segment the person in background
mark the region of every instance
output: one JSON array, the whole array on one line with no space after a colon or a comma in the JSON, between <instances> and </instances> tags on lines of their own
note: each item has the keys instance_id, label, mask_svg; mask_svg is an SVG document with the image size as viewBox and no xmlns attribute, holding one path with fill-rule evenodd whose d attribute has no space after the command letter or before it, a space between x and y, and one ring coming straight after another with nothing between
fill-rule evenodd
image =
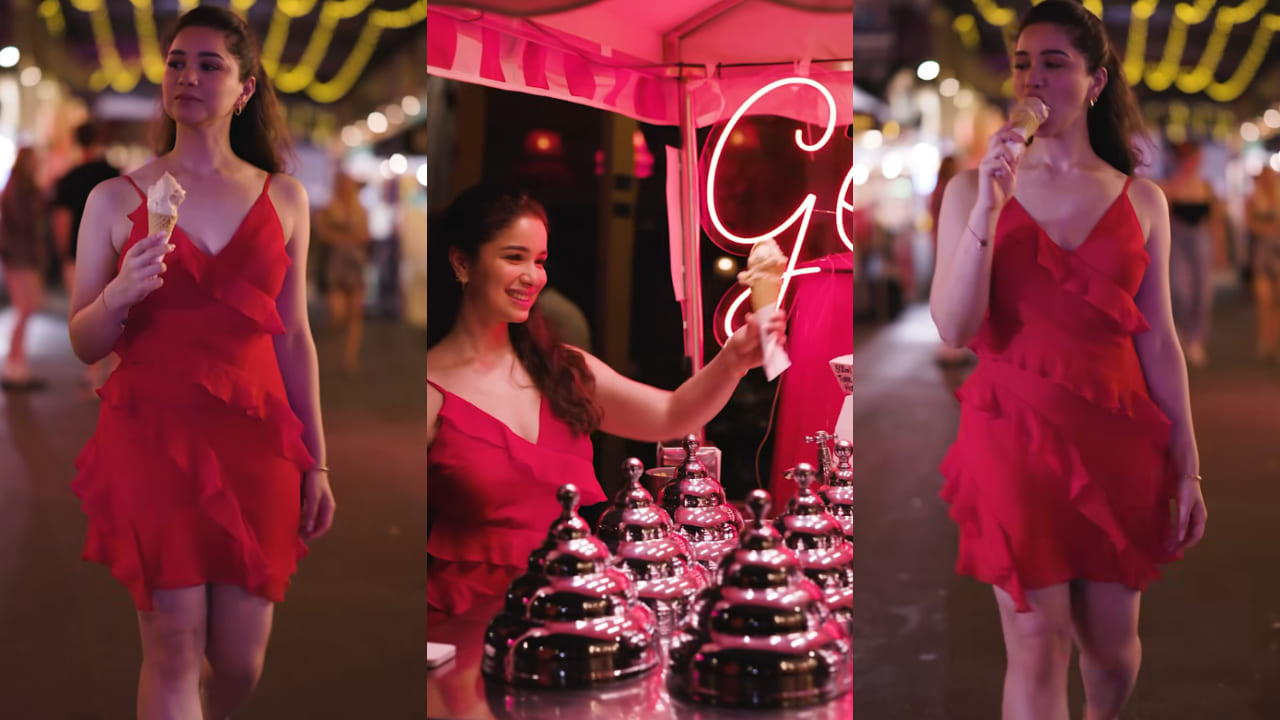
<instances>
[{"instance_id":1,"label":"person in background","mask_svg":"<svg viewBox=\"0 0 1280 720\"><path fill-rule=\"evenodd\" d=\"M548 228L545 210L525 192L485 184L468 189L453 202L431 229L432 273L452 273L433 280L427 359L428 609L453 615L501 597L560 512L555 490L567 481L578 485L583 507L606 500L594 472L591 434L598 429L619 436L654 442L691 432L705 425L724 407L743 376L762 362L760 329L750 318L707 365L671 392L629 380L586 351L551 340L545 319L534 303L546 284ZM781 335L785 321L780 312L764 331Z\"/></svg>"},{"instance_id":2,"label":"person in background","mask_svg":"<svg viewBox=\"0 0 1280 720\"><path fill-rule=\"evenodd\" d=\"M1274 363L1280 362L1280 270L1280 177L1270 166L1265 166L1257 178L1246 205L1247 224L1252 238L1253 286L1257 317L1257 354L1260 361Z\"/></svg>"},{"instance_id":3,"label":"person in background","mask_svg":"<svg viewBox=\"0 0 1280 720\"><path fill-rule=\"evenodd\" d=\"M11 391L35 390L45 387L45 380L32 374L26 347L28 321L44 304L44 276L50 261L46 243L45 201L36 179L36 153L32 147L23 147L18 152L9 179L0 195L0 260L4 269L4 278L15 316L8 351L0 378L0 388Z\"/></svg>"},{"instance_id":4,"label":"person in background","mask_svg":"<svg viewBox=\"0 0 1280 720\"><path fill-rule=\"evenodd\" d=\"M582 310L565 295L552 286L548 285L541 291L535 304L538 309L545 317L554 338L566 344L588 352L592 351L590 325Z\"/></svg>"},{"instance_id":5,"label":"person in background","mask_svg":"<svg viewBox=\"0 0 1280 720\"><path fill-rule=\"evenodd\" d=\"M76 141L82 152L81 162L66 173L57 183L52 204L52 226L55 245L61 264L64 286L69 294L74 284L76 250L80 225L89 193L101 182L119 176L119 171L106 160L99 126L91 122L80 125L75 132ZM116 355L112 354L86 367L85 378L90 388L97 389L113 369Z\"/></svg>"},{"instance_id":6,"label":"person in background","mask_svg":"<svg viewBox=\"0 0 1280 720\"><path fill-rule=\"evenodd\" d=\"M359 198L359 188L355 180L340 169L335 175L331 202L317 213L315 233L319 242L326 246L324 274L330 325L345 331L343 346L343 370L349 374L358 373L364 320L365 278L370 242L369 217Z\"/></svg>"},{"instance_id":7,"label":"person in background","mask_svg":"<svg viewBox=\"0 0 1280 720\"><path fill-rule=\"evenodd\" d=\"M1170 278L1174 316L1184 348L1187 363L1194 368L1204 367L1209 361L1205 345L1211 330L1214 287L1214 250L1221 240L1222 216L1220 205L1210 184L1201 174L1202 152L1199 144L1183 143L1174 148L1176 163L1174 173L1161 184L1168 201L1171 220L1171 235Z\"/></svg>"},{"instance_id":8,"label":"person in background","mask_svg":"<svg viewBox=\"0 0 1280 720\"><path fill-rule=\"evenodd\" d=\"M1186 367L1173 322L1168 277L1170 251L1169 212L1159 186L1134 174L1143 119L1103 23L1076 0L1045 0L1028 10L1014 37L1012 89L1019 103L1036 97L1050 109L1030 143L1008 123L994 134L979 168L954 177L943 202L931 311L943 338L957 345L973 342L979 364L959 390L960 418L957 436L939 468L946 479L941 494L960 533L956 571L993 585L1006 649L1003 720L1068 720L1068 673L1076 649L1089 720L1116 720L1136 683L1142 658L1138 616L1143 592L1167 564L1201 540L1207 518L1191 411Z\"/></svg>"}]
</instances>

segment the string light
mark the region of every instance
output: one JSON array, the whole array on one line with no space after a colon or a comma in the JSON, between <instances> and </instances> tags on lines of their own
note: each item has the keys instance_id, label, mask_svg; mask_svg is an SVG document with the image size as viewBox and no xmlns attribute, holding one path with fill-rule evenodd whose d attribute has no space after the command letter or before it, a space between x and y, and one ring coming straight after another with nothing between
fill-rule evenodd
<instances>
[{"instance_id":1,"label":"string light","mask_svg":"<svg viewBox=\"0 0 1280 720\"><path fill-rule=\"evenodd\" d=\"M407 28L425 20L428 0L411 0L407 6L398 10L371 9L372 0L281 0L276 4L263 46L262 66L280 92L290 94L305 92L311 99L321 103L333 103L349 93L367 66L384 31ZM159 45L152 0L130 0L134 8L134 22L139 48L138 60L126 63L120 55L104 0L69 0L71 7L89 16L100 65L90 76L90 88L96 91L109 87L123 94L134 90L143 77L155 84L162 80L165 66ZM333 77L326 81L317 80L316 73L328 51L338 24L367 12L367 17L356 42ZM313 13L319 3L320 17L298 62L288 69L282 68L280 62L292 22ZM39 11L50 34L56 37L64 34L66 23L59 0L42 0ZM245 16L258 0L231 0L231 9ZM184 12L198 6L198 0L179 0L179 9Z\"/></svg>"},{"instance_id":2,"label":"string light","mask_svg":"<svg viewBox=\"0 0 1280 720\"><path fill-rule=\"evenodd\" d=\"M1229 102L1239 97L1253 81L1272 44L1275 34L1280 31L1280 14L1264 13L1268 0L1240 0L1233 6L1222 6L1215 0L1195 0L1177 3L1174 7L1160 61L1152 66L1146 64L1148 23L1160 0L1135 0L1130 7L1130 18L1124 63L1127 80L1133 86L1143 81L1152 90L1161 92L1173 87L1186 94L1203 93L1216 102ZM1219 83L1215 78L1231 35L1237 26L1253 22L1258 21L1252 39L1243 57L1229 78ZM1193 68L1182 66L1189 26L1206 22L1212 14L1214 26L1198 61ZM1012 9L1001 6L997 0L973 0L974 7L986 22L1003 30L1016 21L1016 14ZM977 31L967 24L972 21L973 15L960 15L952 25L968 48L978 44L969 37ZM1085 0L1084 6L1100 18L1103 10L1101 0ZM1044 0L1033 0L1032 4L1037 5Z\"/></svg>"}]
</instances>

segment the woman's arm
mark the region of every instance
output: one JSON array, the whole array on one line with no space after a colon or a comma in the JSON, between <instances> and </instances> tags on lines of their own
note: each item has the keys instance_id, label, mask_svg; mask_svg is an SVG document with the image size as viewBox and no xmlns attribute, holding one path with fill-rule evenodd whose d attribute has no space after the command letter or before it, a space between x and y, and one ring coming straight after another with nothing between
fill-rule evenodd
<instances>
[{"instance_id":1,"label":"woman's arm","mask_svg":"<svg viewBox=\"0 0 1280 720\"><path fill-rule=\"evenodd\" d=\"M120 335L130 304L125 301L148 286L152 290L163 282L158 277L141 288L126 288L123 293L115 283L118 254L112 233L122 233L115 220L121 216L130 201L137 203L137 197L125 178L114 178L96 186L88 197L79 232L75 274L69 312L69 332L73 350L82 362L91 364L100 360L112 351ZM163 255L162 243L148 238L135 245L129 254L138 255L143 265L149 265L153 254Z\"/></svg>"},{"instance_id":2,"label":"woman's arm","mask_svg":"<svg viewBox=\"0 0 1280 720\"><path fill-rule=\"evenodd\" d=\"M1152 398L1173 424L1171 452L1179 472L1188 475L1199 474L1199 464L1192 423L1185 360L1178 340L1172 315L1169 280L1170 231L1168 207L1164 194L1155 184L1146 180L1138 179L1133 182L1131 193L1150 224L1147 234L1146 247L1150 261L1135 300L1151 329L1135 336L1135 346L1144 371Z\"/></svg>"},{"instance_id":3,"label":"woman's arm","mask_svg":"<svg viewBox=\"0 0 1280 720\"><path fill-rule=\"evenodd\" d=\"M607 433L640 441L658 441L678 437L698 430L714 418L726 405L744 374L761 363L760 336L756 324L749 319L742 329L735 333L713 360L673 391L667 391L637 382L623 376L589 353L573 348L582 354L596 382L595 400L603 412L601 429ZM784 320L779 313L770 324L768 332L781 335Z\"/></svg>"},{"instance_id":4,"label":"woman's arm","mask_svg":"<svg viewBox=\"0 0 1280 720\"><path fill-rule=\"evenodd\" d=\"M1169 456L1178 474L1175 496L1177 519L1166 541L1166 550L1181 551L1195 545L1203 536L1207 515L1199 475L1199 458L1192 421L1186 365L1177 337L1172 313L1169 280L1170 232L1168 204L1162 191L1147 179L1134 180L1131 191L1141 215L1149 219L1146 247L1150 260L1135 300L1150 328L1135 337L1135 347L1153 400L1172 423Z\"/></svg>"},{"instance_id":5,"label":"woman's arm","mask_svg":"<svg viewBox=\"0 0 1280 720\"><path fill-rule=\"evenodd\" d=\"M988 308L995 218L998 214L978 204L978 171L972 170L958 175L949 182L944 193L937 231L937 261L930 294L930 311L940 335L947 344L957 347L967 345L979 329Z\"/></svg>"},{"instance_id":6,"label":"woman's arm","mask_svg":"<svg viewBox=\"0 0 1280 720\"><path fill-rule=\"evenodd\" d=\"M328 478L326 449L321 412L317 355L308 319L306 277L310 214L306 192L298 181L285 175L275 175L271 187L272 202L292 219L286 240L286 250L291 262L276 305L285 331L274 339L275 352L290 405L303 425L303 439L317 466L307 473L304 502L303 533L304 539L318 536L327 530L332 518L333 504Z\"/></svg>"},{"instance_id":7,"label":"woman's arm","mask_svg":"<svg viewBox=\"0 0 1280 720\"><path fill-rule=\"evenodd\" d=\"M438 431L439 421L439 413L443 403L443 394L435 388L428 384L427 391L427 425L426 446L430 448Z\"/></svg>"}]
</instances>

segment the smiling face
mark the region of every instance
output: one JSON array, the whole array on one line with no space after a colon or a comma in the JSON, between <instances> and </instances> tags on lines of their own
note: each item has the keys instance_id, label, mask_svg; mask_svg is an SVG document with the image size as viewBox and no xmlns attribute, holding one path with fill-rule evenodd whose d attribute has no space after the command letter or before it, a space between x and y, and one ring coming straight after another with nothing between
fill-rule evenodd
<instances>
[{"instance_id":1,"label":"smiling face","mask_svg":"<svg viewBox=\"0 0 1280 720\"><path fill-rule=\"evenodd\" d=\"M169 49L161 87L164 110L179 124L197 125L227 117L252 95L255 85L252 76L242 80L242 69L238 60L228 49L225 35L220 31L204 27L193 26L182 29L175 37Z\"/></svg>"},{"instance_id":2,"label":"smiling face","mask_svg":"<svg viewBox=\"0 0 1280 720\"><path fill-rule=\"evenodd\" d=\"M501 230L489 241L480 246L475 259L469 259L455 249L450 254L455 271L465 283L464 302L495 322L522 323L528 320L530 310L542 288L546 285L547 227L540 218L529 215L522 215Z\"/></svg>"},{"instance_id":3,"label":"smiling face","mask_svg":"<svg viewBox=\"0 0 1280 720\"><path fill-rule=\"evenodd\" d=\"M1012 78L1015 98L1034 96L1045 102L1050 108L1049 118L1037 133L1043 136L1052 136L1079 120L1088 111L1090 99L1096 98L1105 86L1107 79L1105 69L1090 70L1087 60L1073 44L1069 33L1062 27L1047 22L1027 26L1019 36L1014 54Z\"/></svg>"}]
</instances>

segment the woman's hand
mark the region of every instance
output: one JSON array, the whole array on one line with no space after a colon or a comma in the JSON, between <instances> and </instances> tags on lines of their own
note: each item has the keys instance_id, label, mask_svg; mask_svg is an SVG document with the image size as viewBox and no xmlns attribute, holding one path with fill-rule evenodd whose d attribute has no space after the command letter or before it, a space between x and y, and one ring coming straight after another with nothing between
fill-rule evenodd
<instances>
[{"instance_id":1,"label":"woman's hand","mask_svg":"<svg viewBox=\"0 0 1280 720\"><path fill-rule=\"evenodd\" d=\"M1182 552L1196 545L1203 538L1207 517L1207 511L1199 477L1195 476L1188 476L1179 481L1176 496L1176 523L1167 542L1168 549L1175 552Z\"/></svg>"},{"instance_id":2,"label":"woman's hand","mask_svg":"<svg viewBox=\"0 0 1280 720\"><path fill-rule=\"evenodd\" d=\"M1025 147L1025 140L1021 135L1011 130L1007 124L993 134L989 142L988 150L979 164L978 206L997 213L1014 193L1016 186L1016 173L1022 154L1013 149L1016 145Z\"/></svg>"},{"instance_id":3,"label":"woman's hand","mask_svg":"<svg viewBox=\"0 0 1280 720\"><path fill-rule=\"evenodd\" d=\"M168 243L164 232L157 232L138 241L125 255L118 274L102 291L103 300L110 311L124 311L136 304L163 285L162 275L167 268L162 258L175 247Z\"/></svg>"},{"instance_id":4,"label":"woman's hand","mask_svg":"<svg viewBox=\"0 0 1280 720\"><path fill-rule=\"evenodd\" d=\"M302 506L299 533L303 541L309 541L318 538L326 533L332 525L336 504L329 480L328 470L311 470L304 473L302 492Z\"/></svg>"},{"instance_id":5,"label":"woman's hand","mask_svg":"<svg viewBox=\"0 0 1280 720\"><path fill-rule=\"evenodd\" d=\"M732 364L739 376L744 375L750 370L763 364L763 355L760 330L753 313L747 313L744 325L729 338L721 352ZM773 336L781 347L785 348L785 340L786 317L784 311L776 311L765 326L766 334Z\"/></svg>"}]
</instances>

